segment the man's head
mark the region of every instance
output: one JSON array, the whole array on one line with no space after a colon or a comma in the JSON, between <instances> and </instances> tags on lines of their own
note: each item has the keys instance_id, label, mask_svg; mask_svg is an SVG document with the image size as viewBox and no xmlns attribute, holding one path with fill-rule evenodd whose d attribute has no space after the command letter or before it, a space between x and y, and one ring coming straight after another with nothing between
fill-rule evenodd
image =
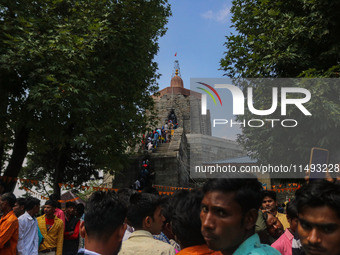
<instances>
[{"instance_id":1,"label":"man's head","mask_svg":"<svg viewBox=\"0 0 340 255\"><path fill-rule=\"evenodd\" d=\"M5 193L1 195L0 200L0 211L5 214L6 214L11 211L15 204L16 200L16 198L14 194L12 193Z\"/></svg>"},{"instance_id":2,"label":"man's head","mask_svg":"<svg viewBox=\"0 0 340 255\"><path fill-rule=\"evenodd\" d=\"M49 199L55 201L55 208L59 208L60 210L61 206L61 203L59 202L60 198L60 195L59 195L55 193L54 193L50 195L49 194Z\"/></svg>"},{"instance_id":3,"label":"man's head","mask_svg":"<svg viewBox=\"0 0 340 255\"><path fill-rule=\"evenodd\" d=\"M53 200L47 200L45 203L44 208L44 212L47 218L54 218L54 216L55 210L57 206L57 202Z\"/></svg>"},{"instance_id":4,"label":"man's head","mask_svg":"<svg viewBox=\"0 0 340 255\"><path fill-rule=\"evenodd\" d=\"M298 223L298 213L297 209L296 200L294 199L287 203L286 209L286 213L287 219L290 225L290 228L289 228L292 233L294 233L297 231Z\"/></svg>"},{"instance_id":5,"label":"man's head","mask_svg":"<svg viewBox=\"0 0 340 255\"><path fill-rule=\"evenodd\" d=\"M203 196L202 192L196 191L192 191L182 190L175 194L173 200L174 208L173 206L172 225L172 229L175 236L180 245L184 248L192 246L205 244L205 241L201 233L201 222L200 217L201 203Z\"/></svg>"},{"instance_id":6,"label":"man's head","mask_svg":"<svg viewBox=\"0 0 340 255\"><path fill-rule=\"evenodd\" d=\"M254 233L255 225L259 208L261 204L262 198L261 194L262 190L262 186L253 175L247 176L249 178L243 178L236 176L240 178L218 179L211 179L204 185L203 190L204 195L201 206L201 211L200 216L202 224L201 231L204 238L209 248L231 254L237 249L239 245Z\"/></svg>"},{"instance_id":7,"label":"man's head","mask_svg":"<svg viewBox=\"0 0 340 255\"><path fill-rule=\"evenodd\" d=\"M161 210L163 217L164 215L164 220L162 230L163 234L167 236L169 239L173 239L174 240L175 238L174 233L173 235L171 220L172 222L173 209L171 201L172 200L171 197L165 195L161 197L162 202L161 205Z\"/></svg>"},{"instance_id":8,"label":"man's head","mask_svg":"<svg viewBox=\"0 0 340 255\"><path fill-rule=\"evenodd\" d=\"M296 196L299 220L298 229L298 233L300 237L301 243L307 255L314 254L340 255L340 184L326 181L325 179L321 181L315 181L303 186L303 187L296 192Z\"/></svg>"},{"instance_id":9,"label":"man's head","mask_svg":"<svg viewBox=\"0 0 340 255\"><path fill-rule=\"evenodd\" d=\"M128 210L127 218L134 228L138 230L145 230L149 232L154 235L158 235L162 231L163 223L165 219L161 211L161 200L159 196L153 194L147 193L138 193L131 196L130 202L130 206Z\"/></svg>"},{"instance_id":10,"label":"man's head","mask_svg":"<svg viewBox=\"0 0 340 255\"><path fill-rule=\"evenodd\" d=\"M126 210L130 207L130 199L132 195L137 193L137 191L132 189L126 188L118 190L117 195L119 201L125 206ZM127 216L125 219L125 223L128 223L126 224L131 225L131 223L127 220Z\"/></svg>"},{"instance_id":11,"label":"man's head","mask_svg":"<svg viewBox=\"0 0 340 255\"><path fill-rule=\"evenodd\" d=\"M13 210L16 216L18 217L25 213L25 211L26 199L24 198L17 198L17 199L13 208Z\"/></svg>"},{"instance_id":12,"label":"man's head","mask_svg":"<svg viewBox=\"0 0 340 255\"><path fill-rule=\"evenodd\" d=\"M269 234L275 239L277 239L284 233L284 229L282 224L277 217L276 217L272 214L268 212L264 212L263 215L267 227L266 229Z\"/></svg>"},{"instance_id":13,"label":"man's head","mask_svg":"<svg viewBox=\"0 0 340 255\"><path fill-rule=\"evenodd\" d=\"M276 193L273 191L264 190L263 193L262 208L267 211L271 212L272 214L276 215L277 211L277 208Z\"/></svg>"},{"instance_id":14,"label":"man's head","mask_svg":"<svg viewBox=\"0 0 340 255\"><path fill-rule=\"evenodd\" d=\"M76 216L77 218L81 218L84 213L85 206L83 205L85 204L80 203L79 202L76 206Z\"/></svg>"},{"instance_id":15,"label":"man's head","mask_svg":"<svg viewBox=\"0 0 340 255\"><path fill-rule=\"evenodd\" d=\"M85 237L85 248L103 255L110 255L117 254L120 250L122 239L124 235L126 227L124 220L126 216L126 209L118 200L115 194L108 192L98 191L93 193L86 204L84 221L80 223L80 232L82 237Z\"/></svg>"},{"instance_id":16,"label":"man's head","mask_svg":"<svg viewBox=\"0 0 340 255\"><path fill-rule=\"evenodd\" d=\"M75 216L76 212L76 204L73 202L68 202L66 203L66 207L65 211L68 217L72 217Z\"/></svg>"},{"instance_id":17,"label":"man's head","mask_svg":"<svg viewBox=\"0 0 340 255\"><path fill-rule=\"evenodd\" d=\"M27 198L26 203L26 211L32 216L34 216L38 214L40 209L40 200L36 198L30 197L31 198Z\"/></svg>"}]
</instances>

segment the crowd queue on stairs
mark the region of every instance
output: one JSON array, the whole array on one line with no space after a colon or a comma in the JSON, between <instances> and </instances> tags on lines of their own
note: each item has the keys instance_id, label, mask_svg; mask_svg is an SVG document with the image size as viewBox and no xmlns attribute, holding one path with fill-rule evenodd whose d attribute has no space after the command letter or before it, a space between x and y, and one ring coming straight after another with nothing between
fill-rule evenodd
<instances>
[{"instance_id":1,"label":"crowd queue on stairs","mask_svg":"<svg viewBox=\"0 0 340 255\"><path fill-rule=\"evenodd\" d=\"M172 136L173 138L174 130L178 128L178 123L173 123L173 120L168 120L161 128L157 128L151 132L150 131L144 139L143 138L144 150L155 152L157 148L160 143L170 143Z\"/></svg>"}]
</instances>

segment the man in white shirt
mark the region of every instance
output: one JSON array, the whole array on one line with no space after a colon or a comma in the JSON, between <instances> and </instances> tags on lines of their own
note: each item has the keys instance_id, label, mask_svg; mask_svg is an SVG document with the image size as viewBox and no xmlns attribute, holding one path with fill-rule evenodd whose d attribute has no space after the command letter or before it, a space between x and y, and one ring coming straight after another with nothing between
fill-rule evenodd
<instances>
[{"instance_id":1,"label":"man in white shirt","mask_svg":"<svg viewBox=\"0 0 340 255\"><path fill-rule=\"evenodd\" d=\"M38 255L39 240L38 235L38 224L35 215L39 212L40 206L40 200L33 198L28 198L26 201L26 212L18 218L19 222L19 237L17 247L17 255Z\"/></svg>"},{"instance_id":2,"label":"man in white shirt","mask_svg":"<svg viewBox=\"0 0 340 255\"><path fill-rule=\"evenodd\" d=\"M148 254L157 255L175 255L175 249L170 245L161 241L153 239L153 235L159 235L162 229L163 223L165 219L161 211L161 201L159 197L153 194L145 193L138 193L131 196L130 201L130 206L128 210L127 218L135 230L126 241L122 242L122 248L118 255L150 255Z\"/></svg>"}]
</instances>

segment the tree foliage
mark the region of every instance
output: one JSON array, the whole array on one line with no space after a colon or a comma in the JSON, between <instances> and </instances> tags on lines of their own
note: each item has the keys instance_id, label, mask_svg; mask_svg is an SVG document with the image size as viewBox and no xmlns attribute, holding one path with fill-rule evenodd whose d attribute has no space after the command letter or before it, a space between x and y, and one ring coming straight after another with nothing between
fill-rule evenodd
<instances>
[{"instance_id":1,"label":"tree foliage","mask_svg":"<svg viewBox=\"0 0 340 255\"><path fill-rule=\"evenodd\" d=\"M57 190L57 182L68 182L77 184L87 179L98 170L120 169L126 159L125 152L129 146L134 146L149 120L145 112L153 107L151 96L157 89L157 65L153 59L158 50L157 39L164 34L170 7L166 0L147 1L143 0L98 1L78 0L8 1L0 3L1 47L0 51L1 93L1 134L0 146L2 158L2 168L7 155L9 163L4 175L16 177L22 166L9 168L14 158L17 135L24 131L29 158L29 163L25 173L29 175L49 174ZM21 161L27 155L23 151ZM6 152L13 151L10 158Z\"/></svg>"},{"instance_id":2,"label":"tree foliage","mask_svg":"<svg viewBox=\"0 0 340 255\"><path fill-rule=\"evenodd\" d=\"M340 54L340 36L338 32L340 28L340 3L336 1L324 0L320 1L316 0L281 1L277 0L234 0L231 10L233 26L238 33L226 36L226 53L220 63L227 76L238 79L243 78L292 78L296 77L313 78L338 78ZM302 115L300 111L295 109L288 109L286 119L297 119L299 123L296 128L271 127L257 128L243 128L238 140L250 154L261 162L276 163L305 163L309 161L309 155L312 147L322 147L330 150L331 160L337 162L340 158L339 144L340 118L340 103L339 99L340 89L335 80L311 80L293 85L306 88L312 93L312 99L305 106L313 113L311 117ZM271 105L271 88L264 84L256 87L254 99L255 109L269 109ZM248 112L243 116L238 116L239 120L262 118ZM276 112L269 118L282 119L280 112ZM246 88L239 83L240 87L244 89Z\"/></svg>"}]
</instances>

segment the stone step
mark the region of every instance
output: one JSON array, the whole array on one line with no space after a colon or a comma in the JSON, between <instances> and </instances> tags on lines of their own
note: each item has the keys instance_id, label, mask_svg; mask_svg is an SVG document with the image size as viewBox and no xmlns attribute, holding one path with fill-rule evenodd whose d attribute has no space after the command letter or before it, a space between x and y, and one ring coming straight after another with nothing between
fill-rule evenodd
<instances>
[{"instance_id":1,"label":"stone step","mask_svg":"<svg viewBox=\"0 0 340 255\"><path fill-rule=\"evenodd\" d=\"M158 143L158 147L160 148L164 148L169 146L169 143Z\"/></svg>"},{"instance_id":2,"label":"stone step","mask_svg":"<svg viewBox=\"0 0 340 255\"><path fill-rule=\"evenodd\" d=\"M154 152L151 154L150 153L151 160L154 157L167 157L165 158L171 157L175 157L177 156L177 152L175 151L169 151L161 152L163 151L159 152L156 151Z\"/></svg>"},{"instance_id":3,"label":"stone step","mask_svg":"<svg viewBox=\"0 0 340 255\"><path fill-rule=\"evenodd\" d=\"M156 151L164 151L168 150L169 146L169 143L159 143L156 149Z\"/></svg>"},{"instance_id":4,"label":"stone step","mask_svg":"<svg viewBox=\"0 0 340 255\"><path fill-rule=\"evenodd\" d=\"M183 128L178 128L174 130L174 134L171 139L171 142L169 143L159 143L154 153L157 154L161 153L164 154L179 150L180 143L181 139L181 136L183 132Z\"/></svg>"},{"instance_id":5,"label":"stone step","mask_svg":"<svg viewBox=\"0 0 340 255\"><path fill-rule=\"evenodd\" d=\"M164 151L168 151L168 147L157 147L155 151L159 151L157 152Z\"/></svg>"}]
</instances>

